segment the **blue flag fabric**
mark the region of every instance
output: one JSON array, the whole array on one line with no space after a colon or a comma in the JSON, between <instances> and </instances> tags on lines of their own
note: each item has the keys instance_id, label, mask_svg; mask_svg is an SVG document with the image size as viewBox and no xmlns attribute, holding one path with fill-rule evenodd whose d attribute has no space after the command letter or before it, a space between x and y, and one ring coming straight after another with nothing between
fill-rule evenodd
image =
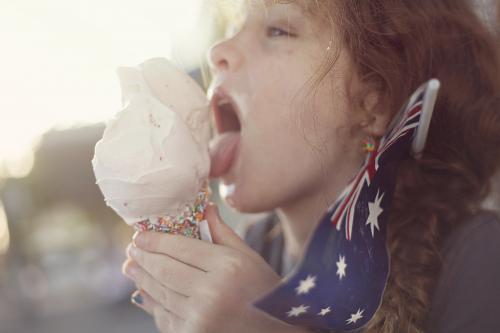
<instances>
[{"instance_id":1,"label":"blue flag fabric","mask_svg":"<svg viewBox=\"0 0 500 333\"><path fill-rule=\"evenodd\" d=\"M367 157L360 170L337 200L324 215L311 238L301 262L291 275L286 278L281 284L255 303L256 307L272 316L291 324L315 328L345 331L359 329L371 319L379 307L387 281L389 270L389 257L386 244L388 216L396 178L398 162L412 154L418 158L423 149L439 85L438 81L434 79L421 86L410 98L408 102L395 117L384 136Z\"/></svg>"}]
</instances>

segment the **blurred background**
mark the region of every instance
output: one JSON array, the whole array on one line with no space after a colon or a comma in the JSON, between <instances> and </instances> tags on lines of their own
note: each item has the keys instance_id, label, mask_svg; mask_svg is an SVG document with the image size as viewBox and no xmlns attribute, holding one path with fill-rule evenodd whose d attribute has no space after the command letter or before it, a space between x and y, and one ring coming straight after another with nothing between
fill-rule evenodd
<instances>
[{"instance_id":1,"label":"blurred background","mask_svg":"<svg viewBox=\"0 0 500 333\"><path fill-rule=\"evenodd\" d=\"M120 87L115 71L118 66L138 64L151 57L166 57L203 84L202 71L209 45L220 36L221 22L213 19L214 3L202 0L83 1L51 0L0 0L0 196L0 333L27 332L124 332L156 332L152 319L129 303L129 296L134 287L121 273L121 266L125 258L124 250L134 233L104 202L95 180L91 166L94 146L102 135L104 125L121 107ZM224 207L222 211L228 221L236 222L239 218ZM217 195L216 184L212 184Z\"/></svg>"},{"instance_id":2,"label":"blurred background","mask_svg":"<svg viewBox=\"0 0 500 333\"><path fill-rule=\"evenodd\" d=\"M222 35L224 22L215 20L213 1L207 0L78 1L58 0L0 0L0 40L2 45L0 55L0 333L27 332L107 332L156 332L152 319L129 303L129 295L134 289L132 284L121 275L121 266L125 258L124 250L133 233L104 202L95 180L90 163L95 145L102 135L105 121L112 117L121 107L120 87L115 72L117 66L138 64L151 57L166 57L190 74L202 84L207 48ZM223 217L235 226L248 216L238 215L222 206ZM486 204L494 208L495 197L490 197ZM211 184L217 202L217 184Z\"/></svg>"}]
</instances>

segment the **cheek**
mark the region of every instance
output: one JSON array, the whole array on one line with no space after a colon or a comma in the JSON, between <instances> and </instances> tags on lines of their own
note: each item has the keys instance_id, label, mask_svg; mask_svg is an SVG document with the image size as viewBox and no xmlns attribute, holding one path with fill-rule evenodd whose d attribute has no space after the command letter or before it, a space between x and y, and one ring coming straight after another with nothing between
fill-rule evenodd
<instances>
[{"instance_id":1,"label":"cheek","mask_svg":"<svg viewBox=\"0 0 500 333\"><path fill-rule=\"evenodd\" d=\"M307 135L296 121L298 117L290 117L290 108L276 105L268 105L272 108L262 108L249 118L249 125L242 139L242 144L239 164L235 174L235 191L232 199L235 208L243 212L258 212L274 209L315 190L323 182L325 169L331 168L331 162L317 150L323 148L308 140ZM323 126L331 126L324 122Z\"/></svg>"},{"instance_id":2,"label":"cheek","mask_svg":"<svg viewBox=\"0 0 500 333\"><path fill-rule=\"evenodd\" d=\"M325 172L336 168L335 164L341 159L341 151L346 140L338 137L337 133L345 120L333 114L331 91L325 92L320 91L322 96L313 103L304 102L304 96L295 94L305 89L299 82L304 82L304 73L291 73L287 76L278 75L279 70L275 69L259 82L254 82L252 98L248 104L247 114L242 141L240 157L234 176L235 191L231 198L233 207L243 212L259 212L274 209L299 197L313 192L325 182Z\"/></svg>"},{"instance_id":3,"label":"cheek","mask_svg":"<svg viewBox=\"0 0 500 333\"><path fill-rule=\"evenodd\" d=\"M329 169L332 165L325 165L324 157L317 153L303 138L294 133L282 131L274 131L271 138L267 140L262 136L247 146L242 155L242 164L237 176L234 197L235 207L243 212L256 212L265 211L277 208L315 191L324 182L325 168Z\"/></svg>"}]
</instances>

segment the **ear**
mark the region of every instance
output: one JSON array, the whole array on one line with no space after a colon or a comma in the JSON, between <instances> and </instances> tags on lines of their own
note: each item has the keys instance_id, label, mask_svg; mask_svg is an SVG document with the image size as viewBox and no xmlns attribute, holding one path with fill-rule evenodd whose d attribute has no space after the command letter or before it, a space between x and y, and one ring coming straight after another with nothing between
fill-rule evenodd
<instances>
[{"instance_id":1,"label":"ear","mask_svg":"<svg viewBox=\"0 0 500 333\"><path fill-rule=\"evenodd\" d=\"M361 120L359 123L359 127L365 136L370 136L374 138L381 138L385 133L392 118L392 114L382 101L379 93L375 91L371 91L365 95L361 106L362 112Z\"/></svg>"}]
</instances>

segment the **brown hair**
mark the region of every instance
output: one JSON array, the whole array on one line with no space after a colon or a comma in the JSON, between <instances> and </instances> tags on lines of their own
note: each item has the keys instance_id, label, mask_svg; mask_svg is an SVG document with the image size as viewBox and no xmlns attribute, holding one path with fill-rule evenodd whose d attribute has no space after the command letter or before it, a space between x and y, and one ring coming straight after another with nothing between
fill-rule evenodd
<instances>
[{"instance_id":1,"label":"brown hair","mask_svg":"<svg viewBox=\"0 0 500 333\"><path fill-rule=\"evenodd\" d=\"M317 0L309 10L328 14L343 39L343 45L350 54L359 78L366 89L375 89L381 96L386 110L397 111L414 89L430 78L438 78L442 83L430 129L427 145L421 160L406 159L400 168L389 224L389 247L391 262L390 276L381 306L366 328L366 332L422 332L425 328L433 292L440 271L443 242L452 230L479 210L482 201L488 193L491 179L500 163L500 67L497 42L474 12L470 3L464 0L418 1L410 0L346 0L324 1ZM361 101L366 90L352 97Z\"/></svg>"},{"instance_id":2,"label":"brown hair","mask_svg":"<svg viewBox=\"0 0 500 333\"><path fill-rule=\"evenodd\" d=\"M327 24L342 37L342 45L349 53L358 77L365 89L350 95L353 105L363 106L363 98L370 89L380 93L382 107L395 113L415 89L430 78L438 78L442 84L431 123L426 147L421 160L410 159L403 161L399 171L389 224L389 247L391 262L390 276L380 308L366 327L364 332L424 332L435 286L440 272L443 242L451 232L480 209L483 200L489 192L491 179L500 164L500 63L497 40L492 31L498 32L498 25L489 30L474 11L471 0L416 1L412 0L306 0L297 2L315 19ZM338 53L332 52L318 72L313 84L320 82L334 66ZM273 0L282 4L293 1Z\"/></svg>"}]
</instances>

